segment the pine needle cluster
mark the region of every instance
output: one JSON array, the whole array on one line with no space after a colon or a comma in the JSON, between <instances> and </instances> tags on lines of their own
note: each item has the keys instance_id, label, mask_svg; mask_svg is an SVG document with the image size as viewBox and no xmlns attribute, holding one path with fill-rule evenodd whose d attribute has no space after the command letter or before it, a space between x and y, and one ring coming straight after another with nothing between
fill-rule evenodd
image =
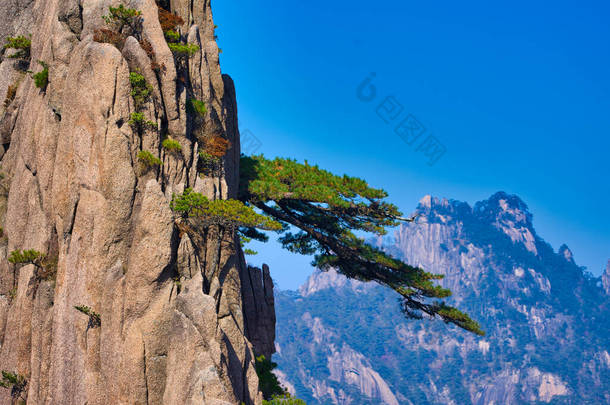
<instances>
[{"instance_id":1,"label":"pine needle cluster","mask_svg":"<svg viewBox=\"0 0 610 405\"><path fill-rule=\"evenodd\" d=\"M3 47L4 50L11 49L17 51L10 55L9 58L28 60L30 59L31 41L30 37L20 36L14 37L8 37L4 46Z\"/></svg>"},{"instance_id":2,"label":"pine needle cluster","mask_svg":"<svg viewBox=\"0 0 610 405\"><path fill-rule=\"evenodd\" d=\"M387 233L387 229L405 221L413 221L413 218L404 218L396 206L384 200L388 194L383 190L370 187L364 180L346 175L338 176L313 165L280 158L269 160L262 156L242 157L240 167L240 200L249 206L259 209L262 213L282 225L282 229L297 228L298 233L286 232L279 239L282 246L292 252L314 256L313 265L324 270L333 268L350 278L362 281L374 281L390 288L400 294L404 313L409 317L420 318L425 315L438 318L480 335L484 334L477 323L467 315L441 301L430 299L450 297L451 291L435 283L444 276L428 273L419 267L408 265L357 237L356 232L380 236Z\"/></svg>"},{"instance_id":3,"label":"pine needle cluster","mask_svg":"<svg viewBox=\"0 0 610 405\"><path fill-rule=\"evenodd\" d=\"M226 229L236 229L240 227L248 227L257 228L265 230L280 230L281 226L278 222L267 216L256 213L253 208L246 206L243 202L231 199L225 200L210 200L205 196L200 193L194 192L191 188L187 188L182 194L174 195L170 207L176 212L181 214L186 218L192 218L198 220L199 224L203 226L210 226L215 225L220 226Z\"/></svg>"},{"instance_id":4,"label":"pine needle cluster","mask_svg":"<svg viewBox=\"0 0 610 405\"><path fill-rule=\"evenodd\" d=\"M24 393L27 382L26 378L19 374L3 370L1 373L3 378L0 381L0 387L6 388L11 390L11 397L15 399L20 397Z\"/></svg>"},{"instance_id":5,"label":"pine needle cluster","mask_svg":"<svg viewBox=\"0 0 610 405\"><path fill-rule=\"evenodd\" d=\"M85 305L78 305L73 307L75 308L75 309L84 314L88 316L88 328L97 327L101 326L101 316L89 307Z\"/></svg>"}]
</instances>

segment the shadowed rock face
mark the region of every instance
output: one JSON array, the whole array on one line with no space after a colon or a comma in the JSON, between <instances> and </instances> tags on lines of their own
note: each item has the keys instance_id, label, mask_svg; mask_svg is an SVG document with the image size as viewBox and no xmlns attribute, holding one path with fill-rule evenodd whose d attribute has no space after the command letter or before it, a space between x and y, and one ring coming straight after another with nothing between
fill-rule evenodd
<instances>
[{"instance_id":1,"label":"shadowed rock face","mask_svg":"<svg viewBox=\"0 0 610 405\"><path fill-rule=\"evenodd\" d=\"M185 18L182 34L201 49L178 71L161 29L154 0L140 0L130 3L143 13L142 37L150 43L161 72L151 70L151 60L134 37L128 38L122 52L111 45L92 41L94 30L105 26L102 17L113 2L101 0L19 0L0 4L1 35L32 34L31 69L39 72L38 59L49 63L49 83L45 91L36 88L31 78L19 71L13 59L4 59L0 65L0 95L3 101L10 86L18 86L14 99L0 106L0 169L4 176L0 201L0 220L4 232L0 252L0 368L23 375L29 380L23 395L29 404L236 404L258 404L262 401L254 368L254 353L270 355L273 350L273 287L267 271L247 268L235 235L224 235L216 252L210 237L193 238L178 229L169 206L172 196L189 186L211 198L232 198L237 193L240 149L233 80L221 74L209 0L171 1L170 8ZM200 135L196 132L185 106L188 97L204 101L208 111L199 132L223 135L231 145L222 162L223 173L201 177L197 167ZM148 121L157 122L159 130L136 131L127 124L135 108L128 74L138 70L152 87L153 96L140 110ZM6 261L8 254L15 249L35 249L57 259L56 276L41 281L33 264L17 268ZM144 171L136 156L142 149L150 152L164 163L158 168ZM87 316L73 308L85 304L101 316L101 326L89 326ZM160 145L164 136L170 136L183 146L180 154L167 153ZM11 403L10 392L0 388L0 403Z\"/></svg>"}]
</instances>

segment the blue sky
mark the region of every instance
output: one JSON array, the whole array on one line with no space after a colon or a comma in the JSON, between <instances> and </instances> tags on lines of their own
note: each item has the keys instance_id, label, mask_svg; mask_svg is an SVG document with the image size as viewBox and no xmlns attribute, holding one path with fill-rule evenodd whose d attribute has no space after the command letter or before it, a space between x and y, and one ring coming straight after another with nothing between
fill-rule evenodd
<instances>
[{"instance_id":1,"label":"blue sky","mask_svg":"<svg viewBox=\"0 0 610 405\"><path fill-rule=\"evenodd\" d=\"M251 132L262 144L256 153L305 159L335 172L359 176L388 191L392 201L409 214L425 194L467 201L471 204L501 190L518 195L529 205L537 232L557 249L561 243L568 243L578 263L599 275L610 257L610 161L610 23L610 2L571 2L496 2L326 1L293 2L244 0L237 2L214 1L213 8L222 55L220 67L236 81L240 128ZM311 271L310 259L284 252L274 243L256 247L261 253L251 259L255 264L266 261L281 289L297 288ZM411 147L394 132L394 128L409 114L426 129ZM428 164L430 158L416 148L432 135L446 151L433 166ZM375 99L366 103L357 97L357 87L374 71ZM386 123L378 113L378 106L391 95L395 110L384 104Z\"/></svg>"}]
</instances>

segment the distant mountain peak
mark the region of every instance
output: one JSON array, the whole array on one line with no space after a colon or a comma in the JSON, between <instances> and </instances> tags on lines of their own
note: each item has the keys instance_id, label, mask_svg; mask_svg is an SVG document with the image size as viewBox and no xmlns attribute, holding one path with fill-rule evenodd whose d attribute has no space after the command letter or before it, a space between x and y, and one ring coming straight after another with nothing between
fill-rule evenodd
<instances>
[{"instance_id":1,"label":"distant mountain peak","mask_svg":"<svg viewBox=\"0 0 610 405\"><path fill-rule=\"evenodd\" d=\"M606 269L602 275L602 284L606 293L606 294L610 295L610 258L607 263Z\"/></svg>"},{"instance_id":2,"label":"distant mountain peak","mask_svg":"<svg viewBox=\"0 0 610 405\"><path fill-rule=\"evenodd\" d=\"M429 208L431 208L439 205L445 207L449 205L449 201L445 198L441 199L434 197L430 195L426 195L419 201L420 207Z\"/></svg>"},{"instance_id":3,"label":"distant mountain peak","mask_svg":"<svg viewBox=\"0 0 610 405\"><path fill-rule=\"evenodd\" d=\"M456 200L444 198L440 199L427 194L419 202L416 212L426 217L431 221L439 220L441 222L445 223L451 218L472 214L472 209L468 203Z\"/></svg>"},{"instance_id":4,"label":"distant mountain peak","mask_svg":"<svg viewBox=\"0 0 610 405\"><path fill-rule=\"evenodd\" d=\"M489 199L478 202L474 205L474 210L479 216L493 218L504 221L510 221L516 224L532 228L532 215L529 211L527 204L519 197L515 195L508 194L505 192L501 191L492 195Z\"/></svg>"},{"instance_id":5,"label":"distant mountain peak","mask_svg":"<svg viewBox=\"0 0 610 405\"><path fill-rule=\"evenodd\" d=\"M511 238L512 242L523 244L527 250L538 256L537 237L532 222L533 217L529 210L527 205L520 197L500 191L485 200L477 202L473 207L464 202L455 200L441 199L427 195L420 200L417 210L419 214L427 218L428 222L437 222L446 224L455 220L459 221L472 220L479 223L491 225Z\"/></svg>"},{"instance_id":6,"label":"distant mountain peak","mask_svg":"<svg viewBox=\"0 0 610 405\"><path fill-rule=\"evenodd\" d=\"M331 269L324 271L316 269L307 279L303 285L302 284L298 291L303 298L309 296L326 289L340 289L347 287L354 291L361 292L368 288L373 287L373 283L366 284L355 280L349 279L339 273L335 270Z\"/></svg>"},{"instance_id":7,"label":"distant mountain peak","mask_svg":"<svg viewBox=\"0 0 610 405\"><path fill-rule=\"evenodd\" d=\"M296 294L278 293L278 353L274 359L299 396L312 405L379 404L422 404L610 403L610 381L606 376L610 367L610 334L607 327L610 323L610 259L601 280L604 290L576 264L568 246L553 248L534 231L527 205L518 197L500 192L472 206L460 201L429 196L422 198L416 212L421 216L416 221L400 225L392 237L368 239L371 243L398 259L444 277L440 285L454 292L450 302L480 321L488 336L478 339L459 330L449 329L439 322L408 322L396 306L397 294L374 284L350 280L335 271L316 271Z\"/></svg>"},{"instance_id":8,"label":"distant mountain peak","mask_svg":"<svg viewBox=\"0 0 610 405\"><path fill-rule=\"evenodd\" d=\"M532 222L532 215L529 211L527 205L520 197L501 191L496 193L486 200L477 202L474 207L474 213L481 219L493 223L495 227L501 230L510 237L512 241L516 243L521 242L531 252L537 255L536 236Z\"/></svg>"},{"instance_id":9,"label":"distant mountain peak","mask_svg":"<svg viewBox=\"0 0 610 405\"><path fill-rule=\"evenodd\" d=\"M572 251L569 248L566 244L562 244L558 250L558 254L563 257L567 261L570 263L575 263L574 260Z\"/></svg>"}]
</instances>

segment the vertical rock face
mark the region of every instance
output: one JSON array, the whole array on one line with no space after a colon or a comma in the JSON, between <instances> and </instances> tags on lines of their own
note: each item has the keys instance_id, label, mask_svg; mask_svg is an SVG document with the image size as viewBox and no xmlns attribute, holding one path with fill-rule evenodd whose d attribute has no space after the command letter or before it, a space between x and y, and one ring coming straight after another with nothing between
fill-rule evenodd
<instances>
[{"instance_id":1,"label":"vertical rock face","mask_svg":"<svg viewBox=\"0 0 610 405\"><path fill-rule=\"evenodd\" d=\"M214 200L236 197L239 175L239 138L234 85L229 77L221 74L209 0L159 2L185 18L180 34L199 49L184 66L176 65L159 23L157 4L152 0L135 0L127 4L143 12L141 40L129 36L121 52L110 44L93 42L94 30L105 27L102 16L108 13L108 6L120 3L103 0L18 0L0 4L1 36L32 34L30 70L39 71L38 59L49 64L49 83L45 90L36 88L30 76L19 70L16 60L5 58L0 65L0 96L5 102L0 108L1 173L0 219L3 231L0 253L0 369L20 374L28 380L24 391L18 394L30 404L237 404L258 404L262 401L254 368L254 353L271 354L273 346L273 287L268 272L247 268L234 234L224 236L218 249L206 238L196 238L179 229L169 205L173 194L190 187ZM203 136L222 136L231 143L217 174L200 175L198 156ZM9 253L18 249L34 249L45 254L53 274L44 278L36 265L15 266L7 262ZM139 72L151 86L152 97L137 110L131 94L130 72ZM197 129L185 103L192 98L204 101L208 111ZM130 115L138 110L159 129L136 130L129 125ZM146 171L137 156L143 149L161 160L163 164ZM160 146L166 135L181 143L181 153L171 153ZM100 316L101 325L92 324L86 315L74 309L84 304ZM142 48L143 39L149 43L160 70L152 70L150 53ZM0 388L0 403L12 403L11 391Z\"/></svg>"},{"instance_id":2,"label":"vertical rock face","mask_svg":"<svg viewBox=\"0 0 610 405\"><path fill-rule=\"evenodd\" d=\"M242 291L244 307L244 312L246 328L246 333L254 347L257 355L264 355L267 359L271 359L271 355L275 352L275 325L274 288L268 265L263 265L262 270L248 265L247 270L242 278Z\"/></svg>"}]
</instances>

